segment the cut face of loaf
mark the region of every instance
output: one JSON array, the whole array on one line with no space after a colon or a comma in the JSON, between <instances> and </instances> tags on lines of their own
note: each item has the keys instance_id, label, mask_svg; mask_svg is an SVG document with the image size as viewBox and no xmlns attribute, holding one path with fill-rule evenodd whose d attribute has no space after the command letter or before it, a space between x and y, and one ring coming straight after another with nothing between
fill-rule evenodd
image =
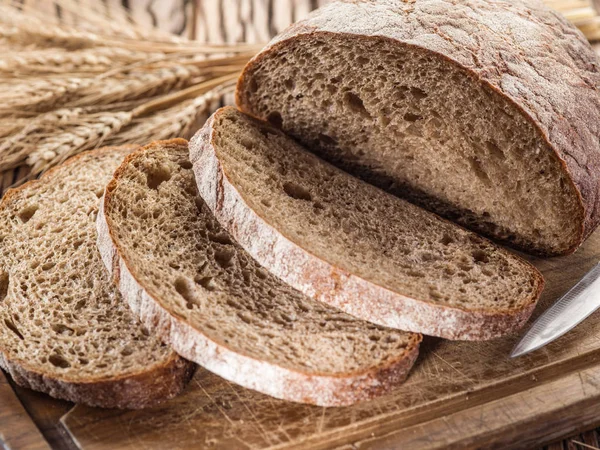
<instances>
[{"instance_id":1,"label":"cut face of loaf","mask_svg":"<svg viewBox=\"0 0 600 450\"><path fill-rule=\"evenodd\" d=\"M181 358L139 324L113 285L97 251L95 220L104 187L123 158L137 146L100 149L75 157L44 175L41 179L7 192L0 206L0 367L8 372L17 384L77 403L110 408L139 408L153 405L179 393L192 375L194 365Z\"/></svg>"},{"instance_id":2,"label":"cut face of loaf","mask_svg":"<svg viewBox=\"0 0 600 450\"><path fill-rule=\"evenodd\" d=\"M532 253L554 255L572 252L598 224L600 207L600 82L597 57L581 34L556 13L537 2L478 0L451 2L444 0L421 0L417 2L375 1L333 2L284 32L248 64L238 83L237 102L242 111L271 122L328 161L392 193L408 199L483 234Z\"/></svg>"},{"instance_id":3,"label":"cut face of loaf","mask_svg":"<svg viewBox=\"0 0 600 450\"><path fill-rule=\"evenodd\" d=\"M310 296L364 319L387 326L453 339L488 339L512 332L523 325L532 311L543 286L542 277L533 266L482 238L405 201L393 196L334 167L310 153L279 131L230 107L219 109L190 143L190 153L200 193L221 223L256 260L289 284Z\"/></svg>"},{"instance_id":4,"label":"cut face of loaf","mask_svg":"<svg viewBox=\"0 0 600 450\"><path fill-rule=\"evenodd\" d=\"M360 320L308 298L280 281L255 262L218 223L198 194L189 159L187 141L173 140L153 144L127 158L107 187L103 210L98 218L99 244L106 265L118 274L120 291L144 323L168 340L178 353L231 381L282 399L327 406L345 405L383 394L404 380L417 355L420 335L385 328Z\"/></svg>"}]
</instances>

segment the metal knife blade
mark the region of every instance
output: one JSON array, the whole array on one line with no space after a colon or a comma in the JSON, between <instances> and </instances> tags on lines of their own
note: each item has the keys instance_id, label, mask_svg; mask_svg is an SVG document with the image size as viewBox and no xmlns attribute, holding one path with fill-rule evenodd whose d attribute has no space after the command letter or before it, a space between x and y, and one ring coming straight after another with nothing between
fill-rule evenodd
<instances>
[{"instance_id":1,"label":"metal knife blade","mask_svg":"<svg viewBox=\"0 0 600 450\"><path fill-rule=\"evenodd\" d=\"M576 284L563 296L539 316L512 351L511 358L518 357L538 349L560 337L572 329L600 307L600 263L598 263Z\"/></svg>"}]
</instances>

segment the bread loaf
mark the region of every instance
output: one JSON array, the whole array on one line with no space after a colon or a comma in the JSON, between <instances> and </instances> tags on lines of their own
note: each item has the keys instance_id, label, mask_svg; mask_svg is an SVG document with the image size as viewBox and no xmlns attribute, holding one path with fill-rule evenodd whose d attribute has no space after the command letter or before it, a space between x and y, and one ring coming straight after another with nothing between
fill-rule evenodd
<instances>
[{"instance_id":1,"label":"bread loaf","mask_svg":"<svg viewBox=\"0 0 600 450\"><path fill-rule=\"evenodd\" d=\"M281 132L230 107L217 111L190 143L190 154L200 193L223 227L262 265L292 286L310 296L363 319L391 327L453 339L477 340L494 338L514 331L523 325L533 310L543 286L543 279L534 267L477 235L343 172L308 152Z\"/></svg>"},{"instance_id":2,"label":"bread loaf","mask_svg":"<svg viewBox=\"0 0 600 450\"><path fill-rule=\"evenodd\" d=\"M104 267L96 246L95 220L101 195L112 173L126 155L137 147L125 146L84 153L49 171L38 181L33 181L6 193L0 205L0 367L8 372L17 384L77 403L112 408L138 408L151 406L172 397L181 391L193 373L194 365L182 359L139 323L117 291Z\"/></svg>"},{"instance_id":3,"label":"bread loaf","mask_svg":"<svg viewBox=\"0 0 600 450\"><path fill-rule=\"evenodd\" d=\"M182 139L154 143L128 157L108 185L103 208L98 216L99 244L104 261L119 281L119 288L135 312L146 325L172 345L180 354L231 381L282 399L327 406L346 405L385 393L404 380L418 353L420 335L381 327L355 318L308 298L280 281L257 264L217 222L209 209L199 197L189 159L187 142Z\"/></svg>"},{"instance_id":4,"label":"bread loaf","mask_svg":"<svg viewBox=\"0 0 600 450\"><path fill-rule=\"evenodd\" d=\"M349 0L330 3L282 33L247 65L237 85L237 103L244 112L273 123L327 160L383 188L486 235L529 252L544 255L572 253L597 226L600 219L600 106L598 58L582 34L562 17L538 1L463 0L459 2L444 0L399 1L393 0Z\"/></svg>"}]
</instances>

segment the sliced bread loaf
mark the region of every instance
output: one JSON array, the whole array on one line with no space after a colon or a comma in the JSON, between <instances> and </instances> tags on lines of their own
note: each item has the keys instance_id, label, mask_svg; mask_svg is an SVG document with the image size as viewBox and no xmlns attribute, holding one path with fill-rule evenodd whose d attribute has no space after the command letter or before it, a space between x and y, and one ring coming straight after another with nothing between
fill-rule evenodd
<instances>
[{"instance_id":1,"label":"sliced bread loaf","mask_svg":"<svg viewBox=\"0 0 600 450\"><path fill-rule=\"evenodd\" d=\"M345 405L385 393L404 380L418 353L420 335L385 328L360 320L308 298L284 284L257 264L221 227L199 196L188 156L187 142L182 139L154 143L128 157L107 187L103 208L98 217L99 245L105 264L112 268L124 297L143 322L170 343L178 353L231 381L282 399L328 406Z\"/></svg>"},{"instance_id":2,"label":"sliced bread loaf","mask_svg":"<svg viewBox=\"0 0 600 450\"><path fill-rule=\"evenodd\" d=\"M126 408L138 408L150 406L175 395L181 391L192 374L194 366L181 358L139 324L117 291L103 265L95 244L96 238L95 220L104 187L125 155L138 147L129 146L97 150L75 157L44 175L39 181L33 181L6 193L0 207L0 367L7 371L18 385L47 393L55 397L92 406Z\"/></svg>"},{"instance_id":3,"label":"sliced bread loaf","mask_svg":"<svg viewBox=\"0 0 600 450\"><path fill-rule=\"evenodd\" d=\"M482 238L405 201L393 196L334 167L305 150L281 132L242 113L230 106L217 111L190 144L191 159L200 193L225 229L262 265L292 286L310 296L364 319L387 326L453 339L489 339L514 331L523 325L532 311L543 287L543 278L533 266Z\"/></svg>"},{"instance_id":4,"label":"sliced bread loaf","mask_svg":"<svg viewBox=\"0 0 600 450\"><path fill-rule=\"evenodd\" d=\"M270 121L327 160L395 194L408 199L486 235L533 253L553 255L573 252L600 222L600 63L584 36L561 16L538 1L463 0L459 2L440 0L399 1L395 0L334 1L285 31L247 65L238 83L237 104L246 113Z\"/></svg>"}]
</instances>

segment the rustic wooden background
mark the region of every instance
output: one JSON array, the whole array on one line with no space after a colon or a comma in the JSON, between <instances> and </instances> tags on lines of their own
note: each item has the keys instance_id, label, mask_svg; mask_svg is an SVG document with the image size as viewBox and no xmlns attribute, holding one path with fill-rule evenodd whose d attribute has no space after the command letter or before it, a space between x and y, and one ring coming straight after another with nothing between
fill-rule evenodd
<instances>
[{"instance_id":1,"label":"rustic wooden background","mask_svg":"<svg viewBox=\"0 0 600 450\"><path fill-rule=\"evenodd\" d=\"M265 42L293 22L301 18L329 0L98 0L99 4L116 16L122 13L122 6L129 8L135 21L143 25L154 26L169 32L210 43ZM13 426L27 415L20 402L26 406L29 400L39 402L43 395L29 392L13 386L11 381L6 381L0 372L0 405L9 407L15 414L3 416L2 412L8 410L0 408L0 434L23 429ZM600 449L600 429L596 429L544 447L549 450ZM51 443L53 439L52 434L57 432L52 422L54 415L64 414L73 406L65 402L51 404L53 408L60 409L45 417L33 417L45 436ZM68 12L58 10L47 0L19 0L19 2L51 14L59 15L68 21ZM20 441L28 448L48 448L36 427L31 427L25 430L25 440ZM22 170L4 175L0 181L0 195L9 186L27 174ZM572 0L573 6L584 6L589 2L585 0ZM19 399L13 395L13 390L17 391Z\"/></svg>"}]
</instances>

